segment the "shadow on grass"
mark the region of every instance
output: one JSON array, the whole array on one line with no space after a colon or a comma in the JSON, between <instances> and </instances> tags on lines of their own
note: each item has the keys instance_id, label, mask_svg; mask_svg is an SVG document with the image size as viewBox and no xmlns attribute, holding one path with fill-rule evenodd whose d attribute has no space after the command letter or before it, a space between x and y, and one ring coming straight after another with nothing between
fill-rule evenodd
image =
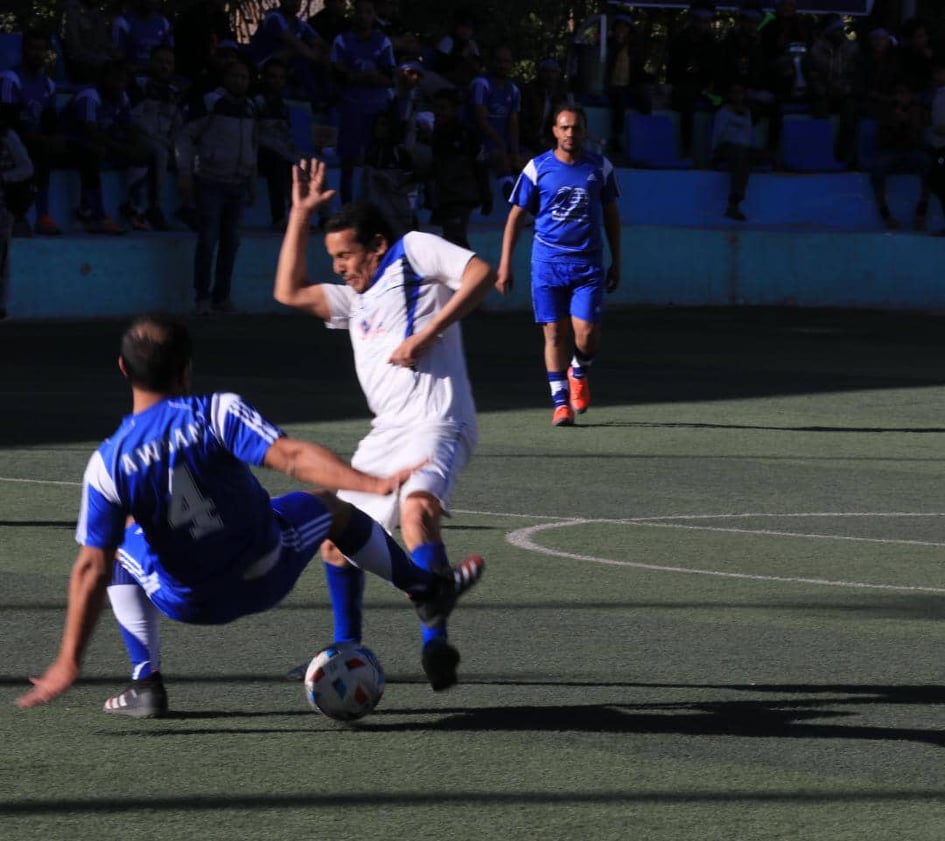
<instances>
[{"instance_id":1,"label":"shadow on grass","mask_svg":"<svg viewBox=\"0 0 945 841\"><path fill-rule=\"evenodd\" d=\"M464 680L465 686L541 687L641 691L656 690L674 694L742 692L757 696L747 699L657 701L637 703L533 704L478 707L381 708L367 718L347 727L338 725L339 731L372 733L457 732L545 732L708 737L907 741L945 747L945 730L865 724L853 720L863 712L879 712L885 707L940 707L945 701L945 685L815 684L691 684L549 680ZM156 737L168 737L290 732L281 727L249 728L222 725L225 721L309 717L314 714L305 707L287 710L175 710L165 719L102 735L123 736L134 732ZM233 676L222 678L180 678L178 683L267 682L285 683L284 678ZM176 722L218 722L222 727L178 728ZM423 684L423 680L391 680L391 684Z\"/></svg>"},{"instance_id":2,"label":"shadow on grass","mask_svg":"<svg viewBox=\"0 0 945 841\"><path fill-rule=\"evenodd\" d=\"M142 811L149 814L165 812L236 812L296 809L332 809L357 807L411 810L420 807L513 807L541 806L546 808L642 804L696 805L711 804L730 806L745 803L794 805L940 803L945 799L944 789L883 788L848 790L713 790L707 786L704 790L652 789L648 790L538 791L374 791L334 793L305 792L288 794L266 794L186 795L167 797L125 797L113 795L100 798L65 799L32 799L0 803L0 815L19 816L62 814L121 814Z\"/></svg>"},{"instance_id":3,"label":"shadow on grass","mask_svg":"<svg viewBox=\"0 0 945 841\"><path fill-rule=\"evenodd\" d=\"M595 405L655 404L942 385L945 357L940 320L913 314L734 308L699 310L626 308L607 312L606 349L595 369ZM303 316L257 316L192 323L196 349L194 389L203 392L220 390L240 392L274 422L282 424L358 419L367 431L368 411L356 382L349 343L341 332L323 330L316 320ZM126 319L70 322L22 322L6 325L0 337L0 377L12 396L11 410L0 416L0 437L7 447L54 442L98 441L110 433L130 407L127 389L114 363ZM469 368L479 411L547 409L547 384L540 372L540 334L529 313L492 313L465 318L464 331ZM898 431L893 429L798 428L790 431ZM939 432L934 428L911 429L905 426L901 432Z\"/></svg>"}]
</instances>

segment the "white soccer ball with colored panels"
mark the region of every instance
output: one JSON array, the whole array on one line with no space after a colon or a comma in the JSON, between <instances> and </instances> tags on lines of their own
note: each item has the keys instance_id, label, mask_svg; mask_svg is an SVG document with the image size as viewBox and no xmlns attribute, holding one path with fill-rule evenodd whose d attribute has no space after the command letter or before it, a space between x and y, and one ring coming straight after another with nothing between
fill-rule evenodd
<instances>
[{"instance_id":1,"label":"white soccer ball with colored panels","mask_svg":"<svg viewBox=\"0 0 945 841\"><path fill-rule=\"evenodd\" d=\"M304 681L307 698L312 708L337 721L354 721L372 712L382 697L385 685L384 672L377 657L367 646L357 643L337 643L329 646L317 653L307 668Z\"/></svg>"}]
</instances>

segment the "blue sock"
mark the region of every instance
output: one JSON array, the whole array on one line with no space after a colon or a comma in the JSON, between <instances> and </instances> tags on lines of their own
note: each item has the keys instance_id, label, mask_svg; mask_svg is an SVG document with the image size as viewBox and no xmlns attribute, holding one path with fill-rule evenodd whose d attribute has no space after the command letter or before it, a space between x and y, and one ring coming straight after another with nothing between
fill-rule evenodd
<instances>
[{"instance_id":1,"label":"blue sock","mask_svg":"<svg viewBox=\"0 0 945 841\"><path fill-rule=\"evenodd\" d=\"M422 544L414 548L411 553L414 563L427 570L436 572L445 568L450 568L444 544L440 542ZM442 622L436 627L428 627L421 622L421 638L424 645L434 638L447 639L448 635L446 622Z\"/></svg>"},{"instance_id":2,"label":"blue sock","mask_svg":"<svg viewBox=\"0 0 945 841\"><path fill-rule=\"evenodd\" d=\"M109 599L130 660L133 679L143 679L160 669L160 649L159 612L147 597L142 586L117 562L114 567L112 581L108 588Z\"/></svg>"},{"instance_id":3,"label":"blue sock","mask_svg":"<svg viewBox=\"0 0 945 841\"><path fill-rule=\"evenodd\" d=\"M361 642L362 636L363 595L365 580L365 573L356 566L348 565L340 567L325 562L325 574L333 610L334 624L334 642Z\"/></svg>"},{"instance_id":4,"label":"blue sock","mask_svg":"<svg viewBox=\"0 0 945 841\"><path fill-rule=\"evenodd\" d=\"M569 389L566 371L549 371L547 374L553 403L556 407L562 405L567 405L569 402Z\"/></svg>"}]
</instances>

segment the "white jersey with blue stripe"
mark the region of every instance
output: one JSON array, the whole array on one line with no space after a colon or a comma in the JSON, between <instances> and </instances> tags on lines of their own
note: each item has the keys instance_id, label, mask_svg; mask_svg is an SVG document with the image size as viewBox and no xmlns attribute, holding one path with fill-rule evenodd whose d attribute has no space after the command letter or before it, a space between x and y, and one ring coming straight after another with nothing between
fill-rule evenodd
<instances>
[{"instance_id":1,"label":"white jersey with blue stripe","mask_svg":"<svg viewBox=\"0 0 945 841\"><path fill-rule=\"evenodd\" d=\"M535 218L535 226L532 259L538 261L601 261L603 252L603 206L616 201L619 195L614 166L608 159L598 154L585 151L573 164L562 162L551 150L529 161L518 178L508 201L529 211Z\"/></svg>"},{"instance_id":2,"label":"white jersey with blue stripe","mask_svg":"<svg viewBox=\"0 0 945 841\"><path fill-rule=\"evenodd\" d=\"M455 322L443 332L413 370L389 363L393 351L406 339L424 327L459 287L466 266L475 254L429 233L411 232L393 244L384 256L370 287L360 294L345 285L325 284L323 288L332 314L327 326L350 331L358 379L373 414L375 427L427 425L439 422L462 424L474 442L476 438L476 414L464 356L461 326Z\"/></svg>"},{"instance_id":3,"label":"white jersey with blue stripe","mask_svg":"<svg viewBox=\"0 0 945 841\"><path fill-rule=\"evenodd\" d=\"M81 545L113 550L122 543L127 515L134 517L160 562L159 567L178 590L186 589L197 595L203 589L219 586L230 576L251 566L280 542L280 533L266 492L247 465L262 465L267 449L283 434L236 394L218 393L207 396L169 398L142 412L125 417L116 433L104 442L92 456L86 468L76 538Z\"/></svg>"}]
</instances>

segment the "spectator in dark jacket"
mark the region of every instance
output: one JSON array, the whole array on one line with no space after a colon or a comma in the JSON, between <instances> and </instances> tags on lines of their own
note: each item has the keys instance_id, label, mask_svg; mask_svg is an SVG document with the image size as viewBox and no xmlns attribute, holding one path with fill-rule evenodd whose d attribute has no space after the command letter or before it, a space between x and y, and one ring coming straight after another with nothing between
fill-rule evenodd
<instances>
[{"instance_id":1,"label":"spectator in dark jacket","mask_svg":"<svg viewBox=\"0 0 945 841\"><path fill-rule=\"evenodd\" d=\"M195 315L234 312L230 296L232 276L240 239L240 230L244 207L254 202L257 173L258 131L254 105L248 96L251 77L250 66L242 59L237 59L227 67L222 88L205 96L200 110L193 114L181 132L177 148L178 188L184 200L193 195L196 207L198 232L194 263Z\"/></svg>"},{"instance_id":2,"label":"spectator in dark jacket","mask_svg":"<svg viewBox=\"0 0 945 841\"><path fill-rule=\"evenodd\" d=\"M686 22L682 29L671 38L668 46L667 77L671 87L671 107L680 114L680 138L683 157L691 155L694 125L694 113L699 106L707 103L706 93L712 90L713 83L717 76L718 50L712 28L714 8L693 4L690 8Z\"/></svg>"},{"instance_id":3,"label":"spectator in dark jacket","mask_svg":"<svg viewBox=\"0 0 945 841\"><path fill-rule=\"evenodd\" d=\"M267 63L262 71L261 90L253 99L259 124L258 140L259 144L258 158L259 172L266 180L271 222L274 229L282 230L285 226L288 202L290 198L292 166L300 161L302 156L292 137L289 107L283 96L286 83L286 67L282 61L274 58Z\"/></svg>"}]
</instances>

